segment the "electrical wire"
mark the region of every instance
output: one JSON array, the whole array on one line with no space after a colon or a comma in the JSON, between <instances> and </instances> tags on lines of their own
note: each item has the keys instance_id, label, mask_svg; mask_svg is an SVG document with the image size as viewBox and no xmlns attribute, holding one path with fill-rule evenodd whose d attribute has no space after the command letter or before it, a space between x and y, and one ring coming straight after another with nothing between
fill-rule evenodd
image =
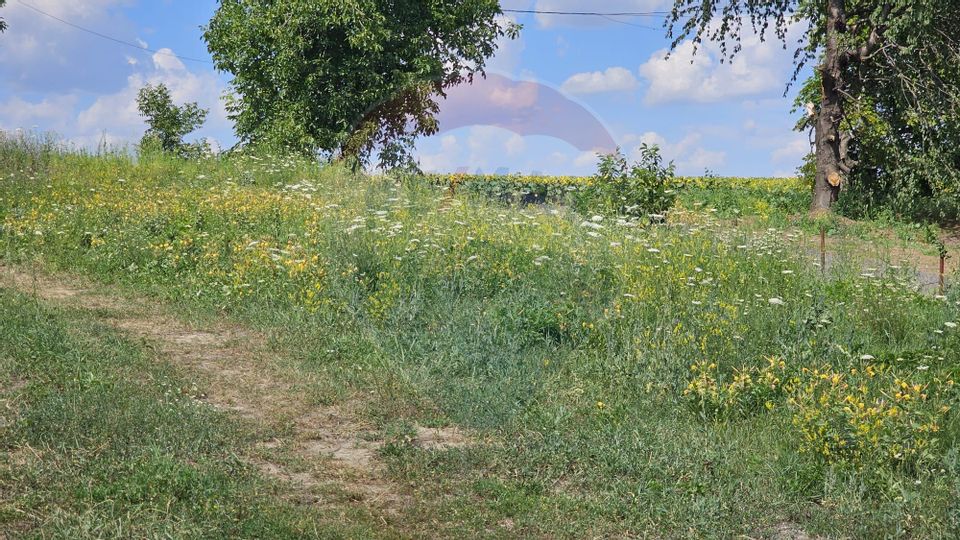
<instances>
[{"instance_id":1,"label":"electrical wire","mask_svg":"<svg viewBox=\"0 0 960 540\"><path fill-rule=\"evenodd\" d=\"M153 49L131 42L127 41L75 24L40 9L21 0L16 2L25 7L49 18L76 29L110 41L140 50L140 51L174 57L186 61L208 64L213 64L212 60L201 59L178 55L171 52Z\"/></svg>"},{"instance_id":2,"label":"electrical wire","mask_svg":"<svg viewBox=\"0 0 960 540\"><path fill-rule=\"evenodd\" d=\"M670 14L670 12L664 11L628 12L601 12L579 11L565 11L547 10L525 9L502 9L502 11L507 13L528 14L563 15L572 16L589 16L602 17L619 16L642 17L664 17Z\"/></svg>"}]
</instances>

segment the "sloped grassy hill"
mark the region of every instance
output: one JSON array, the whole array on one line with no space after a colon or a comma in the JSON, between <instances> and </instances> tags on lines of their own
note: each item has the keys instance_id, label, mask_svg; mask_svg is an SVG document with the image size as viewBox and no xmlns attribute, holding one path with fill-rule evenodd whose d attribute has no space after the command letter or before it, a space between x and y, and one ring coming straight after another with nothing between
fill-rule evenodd
<instances>
[{"instance_id":1,"label":"sloped grassy hill","mask_svg":"<svg viewBox=\"0 0 960 540\"><path fill-rule=\"evenodd\" d=\"M252 156L189 162L166 159L59 155L35 162L8 159L9 171L0 182L0 244L7 262L40 261L50 269L77 272L159 297L199 313L220 313L275 332L280 346L331 381L331 387L372 396L371 419L396 441L384 455L394 476L413 485L426 507L437 509L436 534L497 530L504 534L710 536L754 535L785 527L832 535L937 537L958 531L957 372L960 366L959 300L917 293L904 271L862 275L860 268L836 268L823 277L784 230L734 228L707 211L696 221L645 227L604 216L578 215L561 205L514 207L424 181L365 177L292 159ZM429 454L402 441L412 422L472 428L481 445Z\"/></svg>"}]
</instances>

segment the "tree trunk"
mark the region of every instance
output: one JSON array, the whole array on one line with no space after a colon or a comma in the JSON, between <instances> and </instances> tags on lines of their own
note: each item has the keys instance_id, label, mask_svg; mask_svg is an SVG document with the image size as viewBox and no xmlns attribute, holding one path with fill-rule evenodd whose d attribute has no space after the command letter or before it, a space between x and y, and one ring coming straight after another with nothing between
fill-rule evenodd
<instances>
[{"instance_id":1,"label":"tree trunk","mask_svg":"<svg viewBox=\"0 0 960 540\"><path fill-rule=\"evenodd\" d=\"M815 142L816 176L811 207L811 212L827 212L838 197L841 185L845 180L845 173L841 156L841 147L840 124L843 114L843 107L841 90L843 89L844 57L838 43L838 35L845 31L844 0L828 0L827 23L827 36L823 62L817 67L822 81L822 96L820 108L815 123Z\"/></svg>"}]
</instances>

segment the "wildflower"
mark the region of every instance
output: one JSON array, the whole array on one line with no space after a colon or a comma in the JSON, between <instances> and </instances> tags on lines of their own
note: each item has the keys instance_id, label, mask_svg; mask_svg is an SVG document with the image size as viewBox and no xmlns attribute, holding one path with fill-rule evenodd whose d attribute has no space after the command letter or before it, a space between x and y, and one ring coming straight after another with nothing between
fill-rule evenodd
<instances>
[{"instance_id":1,"label":"wildflower","mask_svg":"<svg viewBox=\"0 0 960 540\"><path fill-rule=\"evenodd\" d=\"M606 406L606 404L602 401L597 401L596 404L596 408L597 406L598 410L603 410Z\"/></svg>"},{"instance_id":2,"label":"wildflower","mask_svg":"<svg viewBox=\"0 0 960 540\"><path fill-rule=\"evenodd\" d=\"M875 357L869 354L865 354L861 355L860 359L866 361L874 360L876 358Z\"/></svg>"},{"instance_id":3,"label":"wildflower","mask_svg":"<svg viewBox=\"0 0 960 540\"><path fill-rule=\"evenodd\" d=\"M957 323L953 322L947 322L943 324L948 328L953 329L954 329L958 327Z\"/></svg>"},{"instance_id":4,"label":"wildflower","mask_svg":"<svg viewBox=\"0 0 960 540\"><path fill-rule=\"evenodd\" d=\"M782 306L786 305L785 301L778 297L775 297L768 300L769 304L774 305Z\"/></svg>"}]
</instances>

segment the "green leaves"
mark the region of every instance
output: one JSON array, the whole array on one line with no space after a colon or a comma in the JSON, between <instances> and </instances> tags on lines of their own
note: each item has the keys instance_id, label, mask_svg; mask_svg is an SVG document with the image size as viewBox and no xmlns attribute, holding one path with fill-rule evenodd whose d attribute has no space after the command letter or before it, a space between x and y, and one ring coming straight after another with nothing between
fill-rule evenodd
<instances>
[{"instance_id":1,"label":"green leaves","mask_svg":"<svg viewBox=\"0 0 960 540\"><path fill-rule=\"evenodd\" d=\"M196 102L188 103L179 107L174 105L169 90L163 83L155 85L148 84L139 91L137 101L140 114L145 117L149 127L141 142L141 150L157 145L161 150L181 155L197 155L206 148L206 143L187 144L183 142L183 137L201 127L209 111L200 108Z\"/></svg>"},{"instance_id":2,"label":"green leaves","mask_svg":"<svg viewBox=\"0 0 960 540\"><path fill-rule=\"evenodd\" d=\"M409 147L416 136L436 133L437 100L446 88L482 73L487 59L494 53L498 38L516 36L517 27L500 19L501 11L497 0L470 0L454 2L435 0L344 0L316 1L223 0L203 35L218 69L233 74L232 95L227 108L242 142L313 155L344 156L366 161L375 149L388 146L387 158L410 157L396 147Z\"/></svg>"},{"instance_id":3,"label":"green leaves","mask_svg":"<svg viewBox=\"0 0 960 540\"><path fill-rule=\"evenodd\" d=\"M663 214L672 207L677 195L671 184L674 178L674 163L665 165L657 147L644 144L640 148L641 160L631 166L619 151L613 154L601 156L598 166L598 172L593 181L585 190L580 202L581 210L640 219L648 218L652 221L663 220Z\"/></svg>"},{"instance_id":4,"label":"green leaves","mask_svg":"<svg viewBox=\"0 0 960 540\"><path fill-rule=\"evenodd\" d=\"M828 97L832 101L831 124L825 131L818 160L825 176L830 173L830 162L845 172L844 197L852 203L846 208L860 214L875 214L878 207L927 219L953 219L960 214L960 112L960 3L954 0L726 0L676 0L667 25L675 47L684 39L717 41L727 59L737 55L744 32L757 31L762 38L776 37L789 47L788 32L804 29L795 51L796 76L807 62L820 61L818 72L829 67L829 77L825 79L818 73L804 84L797 101L798 109L805 109L808 102L815 105L796 127L801 130L815 127ZM828 28L828 13L833 24Z\"/></svg>"}]
</instances>

